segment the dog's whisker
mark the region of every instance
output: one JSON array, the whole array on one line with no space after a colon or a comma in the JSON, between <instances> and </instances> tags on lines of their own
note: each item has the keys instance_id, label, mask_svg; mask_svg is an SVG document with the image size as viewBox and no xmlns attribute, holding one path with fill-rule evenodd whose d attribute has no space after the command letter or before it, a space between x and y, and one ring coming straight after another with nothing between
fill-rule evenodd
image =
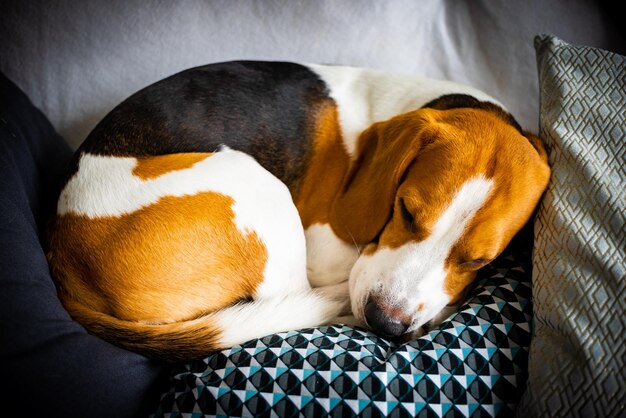
<instances>
[{"instance_id":1,"label":"dog's whisker","mask_svg":"<svg viewBox=\"0 0 626 418\"><path fill-rule=\"evenodd\" d=\"M351 232L348 231L348 233L350 236L353 242L355 248L359 257L361 256L361 249L359 245L357 243L354 237Z\"/></svg>"}]
</instances>

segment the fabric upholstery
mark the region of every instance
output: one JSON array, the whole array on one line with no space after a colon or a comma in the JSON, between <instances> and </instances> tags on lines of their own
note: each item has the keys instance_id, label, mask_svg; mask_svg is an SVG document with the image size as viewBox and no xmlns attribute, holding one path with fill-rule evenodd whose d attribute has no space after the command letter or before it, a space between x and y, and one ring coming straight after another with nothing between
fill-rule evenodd
<instances>
[{"instance_id":1,"label":"fabric upholstery","mask_svg":"<svg viewBox=\"0 0 626 418\"><path fill-rule=\"evenodd\" d=\"M187 1L67 0L39 4L26 0L3 0L0 16L0 70L19 83L73 148L77 147L100 119L118 103L145 86L190 67L239 59L271 60L350 65L452 80L471 85L502 101L526 129L536 130L538 117L538 90L532 37L547 28L566 38L601 47L615 46L626 53L621 15L606 13L610 2L582 0L467 1L413 0L326 0L304 1L191 0Z\"/></svg>"},{"instance_id":2,"label":"fabric upholstery","mask_svg":"<svg viewBox=\"0 0 626 418\"><path fill-rule=\"evenodd\" d=\"M56 417L134 417L157 399L151 397L161 368L144 357L119 349L89 334L72 320L59 302L40 240L47 218L54 206L62 173L71 154L70 149L56 133L44 115L36 108L16 85L0 73L0 360L2 405L4 411L12 409L17 416Z\"/></svg>"},{"instance_id":3,"label":"fabric upholstery","mask_svg":"<svg viewBox=\"0 0 626 418\"><path fill-rule=\"evenodd\" d=\"M553 174L536 222L533 279L533 295L535 322L530 354L528 388L519 411L522 417L623 416L626 412L626 346L623 341L626 330L626 95L626 57L591 47L572 45L554 36L542 35L535 39L541 91L541 133L548 145Z\"/></svg>"}]
</instances>

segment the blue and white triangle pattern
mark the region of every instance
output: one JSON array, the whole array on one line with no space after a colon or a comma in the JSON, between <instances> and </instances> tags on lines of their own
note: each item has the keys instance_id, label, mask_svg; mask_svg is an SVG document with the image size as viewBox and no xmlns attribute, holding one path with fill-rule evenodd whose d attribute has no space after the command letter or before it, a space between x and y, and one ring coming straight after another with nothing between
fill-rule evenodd
<instances>
[{"instance_id":1,"label":"blue and white triangle pattern","mask_svg":"<svg viewBox=\"0 0 626 418\"><path fill-rule=\"evenodd\" d=\"M438 328L425 336L405 344L396 344L365 330L340 325L314 328L268 336L231 349L215 353L202 360L176 367L171 373L169 390L162 395L155 417L246 416L338 416L406 417L410 416L492 416L512 414L525 386L532 311L530 275L530 249L523 252L508 252L482 271L467 303Z\"/></svg>"}]
</instances>

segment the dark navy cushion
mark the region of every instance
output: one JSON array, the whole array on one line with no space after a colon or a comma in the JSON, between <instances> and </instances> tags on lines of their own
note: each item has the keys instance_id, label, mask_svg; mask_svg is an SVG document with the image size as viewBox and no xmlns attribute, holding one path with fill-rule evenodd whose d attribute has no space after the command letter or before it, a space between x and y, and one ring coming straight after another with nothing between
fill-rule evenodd
<instances>
[{"instance_id":1,"label":"dark navy cushion","mask_svg":"<svg viewBox=\"0 0 626 418\"><path fill-rule=\"evenodd\" d=\"M9 401L17 416L74 417L122 417L141 416L155 404L161 367L144 357L115 347L91 335L71 319L58 300L41 241L47 217L52 213L63 171L71 155L71 151L49 122L16 85L0 73L0 357L2 374L0 394L8 399L1 405L5 411Z\"/></svg>"}]
</instances>

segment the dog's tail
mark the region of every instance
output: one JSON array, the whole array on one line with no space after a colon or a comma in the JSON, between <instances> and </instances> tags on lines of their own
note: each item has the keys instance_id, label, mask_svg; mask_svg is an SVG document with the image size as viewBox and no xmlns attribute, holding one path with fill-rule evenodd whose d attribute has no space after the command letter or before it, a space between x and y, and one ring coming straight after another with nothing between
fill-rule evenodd
<instances>
[{"instance_id":1,"label":"dog's tail","mask_svg":"<svg viewBox=\"0 0 626 418\"><path fill-rule=\"evenodd\" d=\"M169 362L186 361L204 356L213 351L228 348L253 339L279 332L294 330L326 324L339 317L346 307L346 301L335 299L311 290L275 297L240 303L190 320L161 324L152 324L124 320L93 310L78 302L68 298L62 302L72 317L92 333L114 344L150 357Z\"/></svg>"}]
</instances>

